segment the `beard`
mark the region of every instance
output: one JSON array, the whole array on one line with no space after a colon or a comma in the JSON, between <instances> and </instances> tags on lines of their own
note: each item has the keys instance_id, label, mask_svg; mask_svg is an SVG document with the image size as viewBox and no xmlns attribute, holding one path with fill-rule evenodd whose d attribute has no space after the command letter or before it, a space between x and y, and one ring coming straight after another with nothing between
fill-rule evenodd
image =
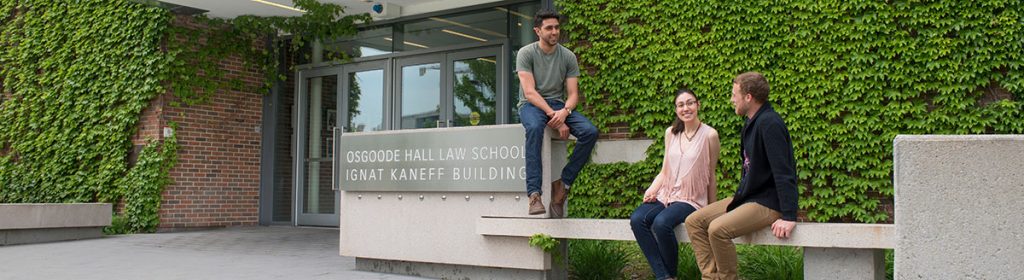
<instances>
[{"instance_id":1,"label":"beard","mask_svg":"<svg viewBox=\"0 0 1024 280\"><path fill-rule=\"evenodd\" d=\"M556 36L554 37L549 37L544 39L544 41L548 44L553 46L558 44L558 37Z\"/></svg>"}]
</instances>

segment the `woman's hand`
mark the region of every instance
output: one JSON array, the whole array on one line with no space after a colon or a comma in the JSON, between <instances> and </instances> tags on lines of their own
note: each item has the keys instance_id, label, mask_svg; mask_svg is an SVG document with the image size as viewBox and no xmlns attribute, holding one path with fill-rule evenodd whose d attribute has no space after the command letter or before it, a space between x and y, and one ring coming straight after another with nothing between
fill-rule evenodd
<instances>
[{"instance_id":1,"label":"woman's hand","mask_svg":"<svg viewBox=\"0 0 1024 280\"><path fill-rule=\"evenodd\" d=\"M643 201L644 203L648 203L657 201L657 188L652 187L647 190L644 194Z\"/></svg>"}]
</instances>

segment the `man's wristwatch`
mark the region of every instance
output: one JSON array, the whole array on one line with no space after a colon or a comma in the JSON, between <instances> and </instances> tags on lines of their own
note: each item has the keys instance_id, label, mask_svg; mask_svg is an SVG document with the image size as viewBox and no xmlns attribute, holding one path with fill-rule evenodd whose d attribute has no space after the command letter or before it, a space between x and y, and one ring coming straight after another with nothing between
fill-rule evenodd
<instances>
[{"instance_id":1,"label":"man's wristwatch","mask_svg":"<svg viewBox=\"0 0 1024 280\"><path fill-rule=\"evenodd\" d=\"M571 115L572 111L572 109L566 108L562 108L564 109L568 112L567 116L570 115Z\"/></svg>"}]
</instances>

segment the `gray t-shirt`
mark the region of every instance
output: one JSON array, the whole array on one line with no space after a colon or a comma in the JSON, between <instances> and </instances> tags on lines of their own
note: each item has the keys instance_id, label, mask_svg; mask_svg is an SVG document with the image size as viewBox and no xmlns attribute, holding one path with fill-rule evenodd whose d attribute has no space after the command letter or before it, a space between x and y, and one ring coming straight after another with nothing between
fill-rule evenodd
<instances>
[{"instance_id":1,"label":"gray t-shirt","mask_svg":"<svg viewBox=\"0 0 1024 280\"><path fill-rule=\"evenodd\" d=\"M559 44L553 53L549 54L545 54L539 46L539 42L535 42L521 48L518 52L516 64L516 71L523 71L532 73L535 81L535 86L539 94L546 99L553 99L565 102L564 101L566 97L565 80L571 77L577 77L580 75L579 68L575 54L571 51ZM520 87L519 92L520 100L518 106L520 107L528 102L524 94L524 90Z\"/></svg>"}]
</instances>

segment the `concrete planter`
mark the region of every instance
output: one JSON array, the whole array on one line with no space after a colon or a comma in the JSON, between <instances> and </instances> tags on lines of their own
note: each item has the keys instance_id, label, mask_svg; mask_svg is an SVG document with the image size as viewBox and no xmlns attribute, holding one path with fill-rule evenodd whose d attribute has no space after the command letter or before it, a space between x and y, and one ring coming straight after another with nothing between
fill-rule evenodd
<instances>
[{"instance_id":1,"label":"concrete planter","mask_svg":"<svg viewBox=\"0 0 1024 280\"><path fill-rule=\"evenodd\" d=\"M102 237L102 228L111 224L112 214L112 204L100 203L83 203L81 204L0 204L0 245L26 244Z\"/></svg>"}]
</instances>

